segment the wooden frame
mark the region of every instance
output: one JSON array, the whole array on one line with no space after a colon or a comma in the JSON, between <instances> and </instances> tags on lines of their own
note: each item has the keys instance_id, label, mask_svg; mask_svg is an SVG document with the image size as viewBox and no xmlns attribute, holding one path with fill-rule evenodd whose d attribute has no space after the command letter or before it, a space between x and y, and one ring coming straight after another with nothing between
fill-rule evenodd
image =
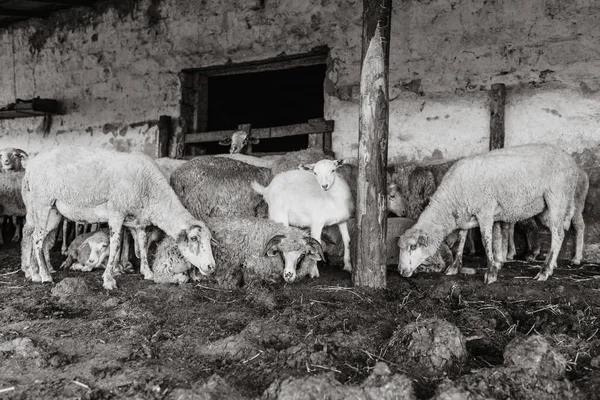
<instances>
[{"instance_id":1,"label":"wooden frame","mask_svg":"<svg viewBox=\"0 0 600 400\"><path fill-rule=\"evenodd\" d=\"M182 70L179 76L182 85L181 116L181 125L183 133L177 140L183 143L173 143L182 147L188 144L193 144L219 141L230 137L234 130L207 131L208 123L208 81L209 77L261 72L322 64L327 64L329 48L324 46L303 54L279 56L273 59L247 62L222 66L186 69ZM250 124L239 125L237 130L243 130L251 133L252 137L261 139L303 135L309 135L309 148L321 148L326 153L331 155L331 134L334 128L334 121L319 118L310 120L305 123L266 128L252 129Z\"/></svg>"}]
</instances>

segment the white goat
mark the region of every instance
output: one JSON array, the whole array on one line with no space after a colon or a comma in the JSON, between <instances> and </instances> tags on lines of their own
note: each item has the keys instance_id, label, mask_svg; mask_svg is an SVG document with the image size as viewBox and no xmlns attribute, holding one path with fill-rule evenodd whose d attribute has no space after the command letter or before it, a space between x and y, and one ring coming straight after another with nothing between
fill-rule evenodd
<instances>
[{"instance_id":1,"label":"white goat","mask_svg":"<svg viewBox=\"0 0 600 400\"><path fill-rule=\"evenodd\" d=\"M219 142L219 145L230 146L229 154L234 154L238 154L236 153L246 154L251 151L252 145L259 143L259 139L251 137L249 133L240 130L234 132L231 137L223 140Z\"/></svg>"},{"instance_id":2,"label":"white goat","mask_svg":"<svg viewBox=\"0 0 600 400\"><path fill-rule=\"evenodd\" d=\"M479 226L486 252L488 268L484 280L488 284L496 281L498 271L503 264L494 255L492 235L494 221L511 223L535 216L543 212L543 217L551 231L551 248L544 265L536 276L536 280L543 281L552 275L564 236L576 211L576 191L580 168L571 156L555 146L547 144L531 144L490 151L485 154L465 158L457 162L447 173L415 225L401 236L398 243L400 249L399 260L399 272L408 278L423 261L434 253L447 235L457 229L463 230Z\"/></svg>"},{"instance_id":3,"label":"white goat","mask_svg":"<svg viewBox=\"0 0 600 400\"><path fill-rule=\"evenodd\" d=\"M299 169L283 172L276 175L266 188L254 180L251 185L256 192L264 196L269 208L269 218L274 221L302 228L310 228L312 237L321 243L321 234L324 227L338 224L344 245L344 271L352 272L352 268L350 252L350 236L348 231L347 222L351 217L354 211L354 203L348 183L335 170L345 162L342 160L321 160L314 164L300 165Z\"/></svg>"},{"instance_id":4,"label":"white goat","mask_svg":"<svg viewBox=\"0 0 600 400\"><path fill-rule=\"evenodd\" d=\"M141 271L145 279L154 279L147 261L146 247L147 235L145 227L155 225L174 238L183 256L199 269L202 274L210 274L214 270L215 264L211 248L211 233L203 222L195 218L185 209L152 159L140 153L125 153L107 149L78 146L62 146L38 155L30 161L23 180L22 191L27 210L24 234L32 235L32 244L22 252L23 264L29 265L32 280L36 282L51 282L53 278L49 274L43 254L43 246L49 232L57 228L62 215L75 221L98 222L108 222L110 230L110 250L108 263L103 276L105 289L110 290L117 287L113 275L118 259L123 225L136 228L141 258Z\"/></svg>"}]
</instances>

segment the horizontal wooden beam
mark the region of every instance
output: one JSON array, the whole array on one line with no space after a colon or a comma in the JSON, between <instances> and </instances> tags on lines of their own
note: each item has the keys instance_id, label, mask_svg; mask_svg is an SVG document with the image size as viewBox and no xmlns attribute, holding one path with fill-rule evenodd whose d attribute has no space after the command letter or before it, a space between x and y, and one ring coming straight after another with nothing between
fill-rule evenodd
<instances>
[{"instance_id":1,"label":"horizontal wooden beam","mask_svg":"<svg viewBox=\"0 0 600 400\"><path fill-rule=\"evenodd\" d=\"M37 3L52 4L62 5L77 6L81 6L92 7L93 3L89 1L85 0L29 0Z\"/></svg>"},{"instance_id":2,"label":"horizontal wooden beam","mask_svg":"<svg viewBox=\"0 0 600 400\"><path fill-rule=\"evenodd\" d=\"M276 138L302 135L334 132L334 120L315 119L305 123L274 127L268 128L251 129L251 136L260 139ZM229 138L237 130L225 130L221 131L215 131L196 133L192 133L185 135L185 143L202 143L219 141Z\"/></svg>"},{"instance_id":3,"label":"horizontal wooden beam","mask_svg":"<svg viewBox=\"0 0 600 400\"><path fill-rule=\"evenodd\" d=\"M210 76L218 76L275 70L305 66L322 64L326 63L329 51L328 47L324 46L307 53L288 55L284 55L271 59L246 62L199 68L187 69L182 70L183 73L198 73Z\"/></svg>"}]
</instances>

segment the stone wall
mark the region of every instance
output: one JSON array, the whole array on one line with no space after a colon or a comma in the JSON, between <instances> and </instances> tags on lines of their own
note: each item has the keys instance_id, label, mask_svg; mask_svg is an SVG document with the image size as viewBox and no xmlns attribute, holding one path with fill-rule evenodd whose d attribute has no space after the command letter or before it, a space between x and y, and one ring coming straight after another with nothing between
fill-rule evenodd
<instances>
[{"instance_id":1,"label":"stone wall","mask_svg":"<svg viewBox=\"0 0 600 400\"><path fill-rule=\"evenodd\" d=\"M325 83L325 118L336 120L332 149L341 157L356 158L357 141L362 2L358 0L265 0L263 8L258 0L205 1L179 0L104 0L92 9L80 8L60 12L46 20L28 21L0 31L0 106L36 96L59 99L65 106L65 115L54 116L49 135L41 132L42 118L0 120L0 145L20 147L32 153L63 143L82 143L156 155L157 120L161 114L178 118L181 89L178 74L183 68L204 67L272 58L280 54L298 54L326 44L330 49L329 69ZM491 83L500 82L507 84L506 145L541 141L561 144L582 162L592 178L591 194L598 194L600 182L596 169L600 150L600 31L597 20L600 4L593 0L410 0L393 2L390 72L390 131L389 154L391 160L420 160L460 157L488 150L489 122L488 93ZM594 207L595 197L590 196L586 217L593 222L600 218L600 207Z\"/></svg>"}]
</instances>

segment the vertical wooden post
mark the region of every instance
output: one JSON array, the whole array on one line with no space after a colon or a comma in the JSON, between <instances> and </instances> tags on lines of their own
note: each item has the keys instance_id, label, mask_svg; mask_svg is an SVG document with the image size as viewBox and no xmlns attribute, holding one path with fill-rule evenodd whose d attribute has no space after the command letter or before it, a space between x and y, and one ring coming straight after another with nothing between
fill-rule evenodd
<instances>
[{"instance_id":1,"label":"vertical wooden post","mask_svg":"<svg viewBox=\"0 0 600 400\"><path fill-rule=\"evenodd\" d=\"M386 198L386 175L388 146L389 112L388 84L390 28L392 0L363 0L362 60L360 90L359 137L356 216L358 232L357 254L353 270L353 285L380 288L386 287L386 241L387 221Z\"/></svg>"},{"instance_id":2,"label":"vertical wooden post","mask_svg":"<svg viewBox=\"0 0 600 400\"><path fill-rule=\"evenodd\" d=\"M246 132L249 136L251 133L251 124L242 124L238 125L238 130L239 130ZM252 152L252 144L250 141L247 146L247 154L251 154Z\"/></svg>"},{"instance_id":3,"label":"vertical wooden post","mask_svg":"<svg viewBox=\"0 0 600 400\"><path fill-rule=\"evenodd\" d=\"M157 154L157 158L165 157L169 157L169 145L171 137L171 131L172 121L171 116L163 115L159 117L158 127Z\"/></svg>"},{"instance_id":4,"label":"vertical wooden post","mask_svg":"<svg viewBox=\"0 0 600 400\"><path fill-rule=\"evenodd\" d=\"M490 130L489 149L491 150L503 148L505 139L505 129L504 122L505 110L506 88L504 83L496 83L491 85L490 98Z\"/></svg>"}]
</instances>

